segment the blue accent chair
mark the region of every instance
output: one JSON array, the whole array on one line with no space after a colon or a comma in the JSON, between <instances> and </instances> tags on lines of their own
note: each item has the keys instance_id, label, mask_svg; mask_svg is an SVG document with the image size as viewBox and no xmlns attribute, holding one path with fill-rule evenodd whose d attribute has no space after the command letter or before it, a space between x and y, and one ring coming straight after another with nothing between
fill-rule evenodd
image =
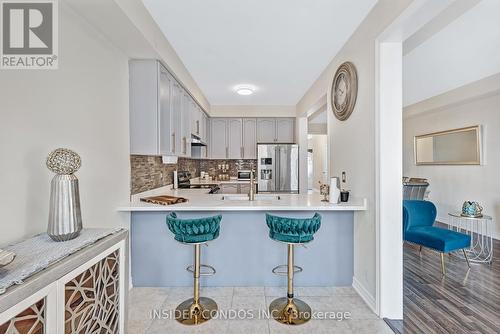
<instances>
[{"instance_id":1,"label":"blue accent chair","mask_svg":"<svg viewBox=\"0 0 500 334\"><path fill-rule=\"evenodd\" d=\"M471 237L465 234L443 228L433 226L437 215L437 210L434 204L430 201L416 200L403 200L403 240L420 245L420 252L423 246L441 252L441 262L442 274L445 275L444 253L448 253L454 251L462 249L465 258L470 269L470 266L465 249L470 247L471 243Z\"/></svg>"}]
</instances>

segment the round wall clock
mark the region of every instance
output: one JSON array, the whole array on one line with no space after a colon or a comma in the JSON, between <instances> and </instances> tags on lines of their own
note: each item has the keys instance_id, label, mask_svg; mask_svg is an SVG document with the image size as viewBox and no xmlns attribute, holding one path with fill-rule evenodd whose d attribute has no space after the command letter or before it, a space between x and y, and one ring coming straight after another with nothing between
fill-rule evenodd
<instances>
[{"instance_id":1,"label":"round wall clock","mask_svg":"<svg viewBox=\"0 0 500 334\"><path fill-rule=\"evenodd\" d=\"M353 111L356 102L357 94L357 73L354 64L350 62L343 62L337 70L334 77L331 89L331 105L335 117L341 121L344 121L348 119Z\"/></svg>"}]
</instances>

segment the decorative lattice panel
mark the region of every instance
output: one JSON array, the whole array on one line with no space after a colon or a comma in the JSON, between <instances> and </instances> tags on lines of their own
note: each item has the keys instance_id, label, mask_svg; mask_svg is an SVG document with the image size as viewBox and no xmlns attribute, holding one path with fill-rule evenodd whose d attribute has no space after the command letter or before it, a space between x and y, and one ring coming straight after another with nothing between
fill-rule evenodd
<instances>
[{"instance_id":1,"label":"decorative lattice panel","mask_svg":"<svg viewBox=\"0 0 500 334\"><path fill-rule=\"evenodd\" d=\"M45 299L41 299L41 300L34 304L17 315L16 316L0 326L0 334L45 334L45 319L46 315L45 308Z\"/></svg>"},{"instance_id":2,"label":"decorative lattice panel","mask_svg":"<svg viewBox=\"0 0 500 334\"><path fill-rule=\"evenodd\" d=\"M116 251L67 283L65 289L65 334L81 334L94 333L107 334L118 333L119 315L119 253Z\"/></svg>"}]
</instances>

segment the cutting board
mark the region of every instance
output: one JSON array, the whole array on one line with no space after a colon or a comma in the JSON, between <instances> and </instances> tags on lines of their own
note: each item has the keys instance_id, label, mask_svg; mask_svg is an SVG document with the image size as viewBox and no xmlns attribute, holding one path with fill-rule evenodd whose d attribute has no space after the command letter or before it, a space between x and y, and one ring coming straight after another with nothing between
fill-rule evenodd
<instances>
[{"instance_id":1,"label":"cutting board","mask_svg":"<svg viewBox=\"0 0 500 334\"><path fill-rule=\"evenodd\" d=\"M155 204L165 205L169 205L187 202L188 200L185 198L166 195L161 195L159 196L155 196L143 198L141 198L141 202L142 201Z\"/></svg>"}]
</instances>

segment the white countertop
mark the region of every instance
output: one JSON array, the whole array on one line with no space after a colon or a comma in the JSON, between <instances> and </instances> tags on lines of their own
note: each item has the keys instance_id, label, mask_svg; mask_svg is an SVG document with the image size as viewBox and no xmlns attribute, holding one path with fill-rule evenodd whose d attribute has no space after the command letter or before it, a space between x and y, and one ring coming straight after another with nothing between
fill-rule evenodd
<instances>
[{"instance_id":1,"label":"white countertop","mask_svg":"<svg viewBox=\"0 0 500 334\"><path fill-rule=\"evenodd\" d=\"M170 185L149 191L133 195L130 202L119 207L117 211L124 211L128 212L139 211L363 211L367 209L367 203L366 199L358 198L352 198L346 203L333 204L321 201L322 196L318 193L304 194L274 194L280 196L281 200L257 200L253 201L231 200L223 200L224 194L208 194L208 189L179 189L173 190ZM165 206L143 202L139 201L141 197L155 196L156 195L169 195L187 198L188 202Z\"/></svg>"}]
</instances>

